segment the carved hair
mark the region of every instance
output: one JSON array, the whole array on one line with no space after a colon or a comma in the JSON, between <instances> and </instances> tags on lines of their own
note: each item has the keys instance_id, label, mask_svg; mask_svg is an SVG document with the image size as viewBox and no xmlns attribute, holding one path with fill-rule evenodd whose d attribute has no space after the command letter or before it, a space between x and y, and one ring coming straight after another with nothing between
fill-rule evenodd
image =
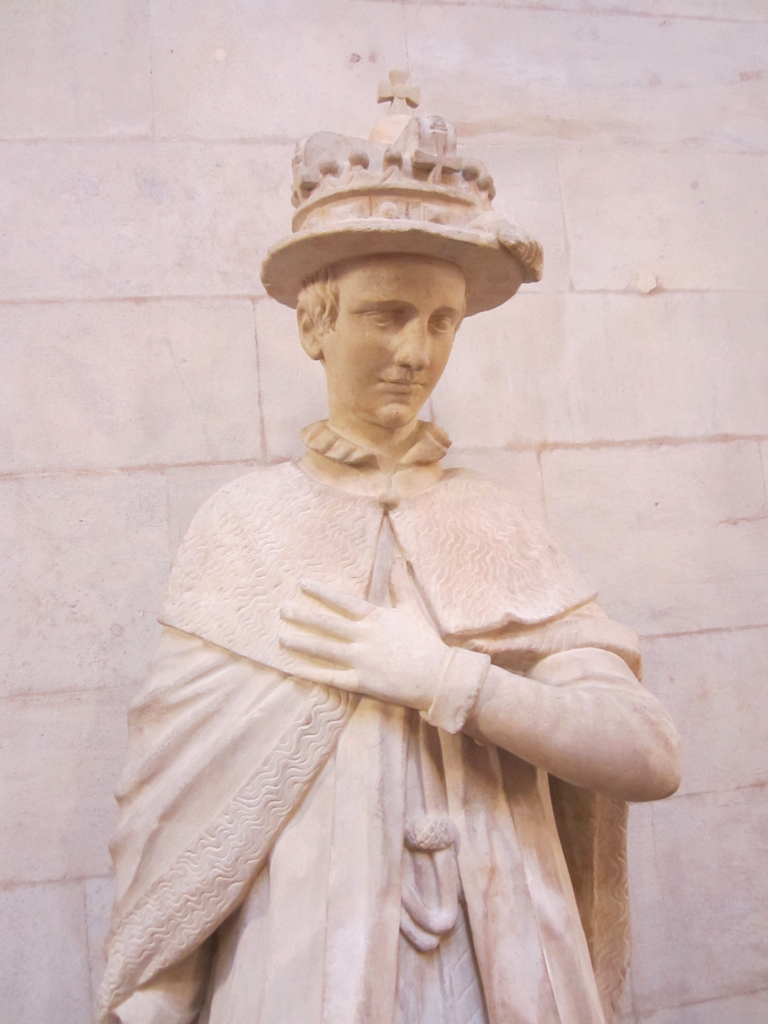
<instances>
[{"instance_id":1,"label":"carved hair","mask_svg":"<svg viewBox=\"0 0 768 1024\"><path fill-rule=\"evenodd\" d=\"M301 319L302 312L308 317L316 330L321 334L332 331L335 326L339 311L340 295L337 265L332 265L322 269L305 280L298 297L297 314Z\"/></svg>"}]
</instances>

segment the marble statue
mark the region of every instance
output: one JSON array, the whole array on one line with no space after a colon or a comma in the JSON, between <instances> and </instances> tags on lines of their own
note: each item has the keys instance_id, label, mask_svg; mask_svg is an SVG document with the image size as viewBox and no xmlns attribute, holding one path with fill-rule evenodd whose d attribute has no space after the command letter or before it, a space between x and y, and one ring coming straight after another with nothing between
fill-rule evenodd
<instances>
[{"instance_id":1,"label":"marble statue","mask_svg":"<svg viewBox=\"0 0 768 1024\"><path fill-rule=\"evenodd\" d=\"M178 553L161 617L165 632L147 683L130 708L130 755L117 792L122 814L112 847L118 890L101 997L102 1021L135 1024L606 1024L614 1020L629 955L625 844L626 802L665 798L679 785L678 736L660 703L640 685L637 637L604 615L589 589L509 490L474 473L440 466L451 441L439 427L416 418L442 374L462 319L498 305L541 276L542 249L492 210L493 181L481 162L457 154L455 128L438 116L415 116L418 93L395 73L379 94L393 106L366 141L323 132L302 141L294 158L293 233L267 255L261 276L269 296L296 308L301 345L326 371L330 417L303 430L306 452L300 462L264 467L219 490L198 513ZM468 409L484 395L466 395Z\"/></svg>"}]
</instances>

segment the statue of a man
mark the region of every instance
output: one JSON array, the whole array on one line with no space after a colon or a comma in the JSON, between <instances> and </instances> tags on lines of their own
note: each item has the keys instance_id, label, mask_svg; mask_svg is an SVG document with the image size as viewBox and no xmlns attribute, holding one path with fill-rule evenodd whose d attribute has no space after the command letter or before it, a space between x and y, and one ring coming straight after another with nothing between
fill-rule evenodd
<instances>
[{"instance_id":1,"label":"statue of a man","mask_svg":"<svg viewBox=\"0 0 768 1024\"><path fill-rule=\"evenodd\" d=\"M440 428L416 418L446 366L461 319L504 301L540 273L541 250L492 213L493 183L480 163L457 156L454 131L442 118L386 117L367 141L321 133L303 142L294 161L294 234L270 252L262 274L268 293L296 308L302 346L326 371L330 418L306 428L301 462L261 468L222 489L201 509L179 551L162 617L166 629L148 682L132 708L129 760L118 791L122 817L113 844L118 890L102 997L103 1020L131 1024L600 1024L613 1020L628 959L624 801L663 798L678 786L678 735L658 702L640 686L636 636L601 613L590 592L508 490L471 472L440 467L450 441Z\"/></svg>"}]
</instances>

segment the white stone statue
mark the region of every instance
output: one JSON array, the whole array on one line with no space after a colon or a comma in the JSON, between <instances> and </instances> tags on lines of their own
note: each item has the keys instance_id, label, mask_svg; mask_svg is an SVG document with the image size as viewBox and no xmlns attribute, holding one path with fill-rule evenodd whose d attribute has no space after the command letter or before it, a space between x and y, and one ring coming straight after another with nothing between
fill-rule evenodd
<instances>
[{"instance_id":1,"label":"white stone statue","mask_svg":"<svg viewBox=\"0 0 768 1024\"><path fill-rule=\"evenodd\" d=\"M479 162L457 156L454 128L439 118L390 113L365 141L320 132L301 143L294 161L294 233L269 253L261 275L269 295L296 308L302 346L326 368L330 416L303 431L306 453L299 462L261 468L223 488L199 511L179 551L161 618L166 627L149 680L130 710L130 750L118 793L122 816L112 845L118 892L102 991L102 1021L136 1024L604 1024L614 1019L629 955L625 845L626 801L664 798L678 786L678 736L662 707L640 684L636 636L608 618L541 528L520 510L515 494L474 473L440 467L450 442L441 429L416 417L441 376L462 318L499 305L541 274L541 249L492 212L493 182ZM383 96L414 107L415 94L396 75ZM466 394L468 411L483 394Z\"/></svg>"}]
</instances>

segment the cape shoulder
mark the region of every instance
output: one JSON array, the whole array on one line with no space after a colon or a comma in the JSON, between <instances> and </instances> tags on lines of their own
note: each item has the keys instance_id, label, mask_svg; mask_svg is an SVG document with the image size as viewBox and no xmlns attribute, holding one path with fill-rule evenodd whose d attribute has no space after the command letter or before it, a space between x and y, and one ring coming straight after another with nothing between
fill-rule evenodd
<instances>
[{"instance_id":1,"label":"cape shoulder","mask_svg":"<svg viewBox=\"0 0 768 1024\"><path fill-rule=\"evenodd\" d=\"M354 494L311 479L293 462L257 470L219 489L197 514L179 550L160 621L290 674L291 662L279 644L280 607L296 599L302 578L313 578L362 597L366 596L384 511L376 498ZM590 600L594 596L552 544L543 527L529 520L511 491L468 470L449 470L438 484L404 500L390 514L393 530L443 634L461 637L516 623L530 625L551 619Z\"/></svg>"},{"instance_id":2,"label":"cape shoulder","mask_svg":"<svg viewBox=\"0 0 768 1024\"><path fill-rule=\"evenodd\" d=\"M256 470L218 490L197 513L178 551L160 619L163 623L193 634L250 659L290 673L290 660L279 644L280 607L296 599L303 577L318 579L360 596L365 596L379 525L375 502L315 482L292 463Z\"/></svg>"},{"instance_id":3,"label":"cape shoulder","mask_svg":"<svg viewBox=\"0 0 768 1024\"><path fill-rule=\"evenodd\" d=\"M445 633L457 636L498 629L512 624L535 625L552 619L593 599L595 595L554 545L543 524L522 507L514 492L490 479L467 470L448 470L439 484L403 502L392 514L393 529L425 592L430 596L436 616Z\"/></svg>"}]
</instances>

